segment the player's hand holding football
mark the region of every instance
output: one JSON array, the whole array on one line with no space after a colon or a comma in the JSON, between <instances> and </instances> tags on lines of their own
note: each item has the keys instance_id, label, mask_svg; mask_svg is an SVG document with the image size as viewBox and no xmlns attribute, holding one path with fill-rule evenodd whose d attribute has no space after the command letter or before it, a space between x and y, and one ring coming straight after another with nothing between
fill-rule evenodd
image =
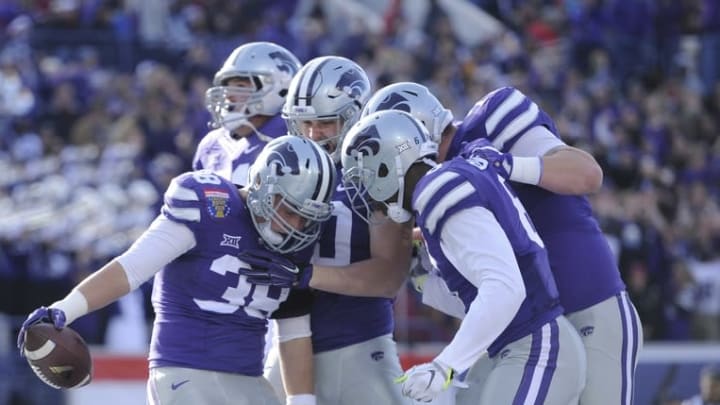
<instances>
[{"instance_id":1,"label":"player's hand holding football","mask_svg":"<svg viewBox=\"0 0 720 405\"><path fill-rule=\"evenodd\" d=\"M61 329L65 327L66 321L65 313L59 309L46 307L42 306L31 313L23 323L17 338L17 346L22 356L26 330L32 326L39 323L51 323L57 329Z\"/></svg>"},{"instance_id":2,"label":"player's hand holding football","mask_svg":"<svg viewBox=\"0 0 720 405\"><path fill-rule=\"evenodd\" d=\"M467 387L466 384L453 380L455 373L451 368L443 365L436 361L419 365L413 367L402 376L395 381L402 384L402 394L417 401L426 402L431 402L444 390L453 385L460 387Z\"/></svg>"},{"instance_id":3,"label":"player's hand holding football","mask_svg":"<svg viewBox=\"0 0 720 405\"><path fill-rule=\"evenodd\" d=\"M246 276L250 283L261 285L268 285L289 288L293 287L304 288L308 285L312 270L312 266L299 266L288 258L267 251L263 249L247 250L239 254L238 258L248 264L252 268L241 268L240 273Z\"/></svg>"}]
</instances>

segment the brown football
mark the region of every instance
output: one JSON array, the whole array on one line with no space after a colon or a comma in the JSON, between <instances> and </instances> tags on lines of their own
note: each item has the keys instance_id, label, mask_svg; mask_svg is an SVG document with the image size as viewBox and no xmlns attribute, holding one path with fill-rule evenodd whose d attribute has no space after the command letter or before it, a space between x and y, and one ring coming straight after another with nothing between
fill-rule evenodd
<instances>
[{"instance_id":1,"label":"brown football","mask_svg":"<svg viewBox=\"0 0 720 405\"><path fill-rule=\"evenodd\" d=\"M80 335L69 327L58 330L50 323L39 323L28 328L25 336L24 355L35 374L48 385L58 389L74 388L83 386L91 382L92 372L92 361L88 347Z\"/></svg>"}]
</instances>

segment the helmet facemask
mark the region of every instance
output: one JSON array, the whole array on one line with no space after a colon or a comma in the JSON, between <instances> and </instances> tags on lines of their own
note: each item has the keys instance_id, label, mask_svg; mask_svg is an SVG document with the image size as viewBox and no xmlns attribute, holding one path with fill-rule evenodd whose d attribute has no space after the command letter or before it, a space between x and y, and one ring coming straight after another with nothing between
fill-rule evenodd
<instances>
[{"instance_id":1,"label":"helmet facemask","mask_svg":"<svg viewBox=\"0 0 720 405\"><path fill-rule=\"evenodd\" d=\"M368 189L368 185L374 180L375 176L374 171L364 167L363 160L363 155L358 156L358 165L343 171L343 175L342 179L344 190L349 202L351 210L365 221L371 224L371 213L378 208L375 201L369 196Z\"/></svg>"},{"instance_id":2,"label":"helmet facemask","mask_svg":"<svg viewBox=\"0 0 720 405\"><path fill-rule=\"evenodd\" d=\"M407 169L403 168L403 163L398 155L395 159L395 173L390 173L386 165L381 165L377 171L364 167L362 154L357 154L357 166L352 167L347 170L343 170L343 178L344 188L353 212L369 224L381 224L388 219L398 223L404 223L411 219L412 213L404 208L405 196L405 173ZM382 200L373 199L369 190L373 189L375 181L389 176L395 176L382 181L388 183L395 182L396 186L391 188L396 190L390 197ZM378 210L384 213L388 218L379 218L373 215Z\"/></svg>"},{"instance_id":3,"label":"helmet facemask","mask_svg":"<svg viewBox=\"0 0 720 405\"><path fill-rule=\"evenodd\" d=\"M266 178L265 181L258 181L249 189L248 198L252 219L262 238L271 249L280 253L287 253L299 251L307 247L317 240L321 229L321 223L329 219L332 212L331 206L327 204L322 204L312 200L307 200L303 203L296 202L273 178ZM302 229L297 229L280 213L284 211L301 217L304 221ZM280 230L273 230L273 224Z\"/></svg>"},{"instance_id":4,"label":"helmet facemask","mask_svg":"<svg viewBox=\"0 0 720 405\"><path fill-rule=\"evenodd\" d=\"M244 79L246 86L226 85L233 78L224 79L223 85L212 87L206 91L205 101L206 107L212 116L212 124L214 128L223 127L229 131L233 131L241 126L249 124L249 118L261 113L263 108L263 98L273 89L273 77L268 74L249 76L235 76L234 78Z\"/></svg>"}]
</instances>

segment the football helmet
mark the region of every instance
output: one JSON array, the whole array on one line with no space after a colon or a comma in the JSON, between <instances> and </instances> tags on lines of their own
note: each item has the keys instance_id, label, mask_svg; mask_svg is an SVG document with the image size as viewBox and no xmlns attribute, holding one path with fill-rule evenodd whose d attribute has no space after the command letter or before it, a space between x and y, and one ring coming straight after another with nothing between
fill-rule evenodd
<instances>
[{"instance_id":1,"label":"football helmet","mask_svg":"<svg viewBox=\"0 0 720 405\"><path fill-rule=\"evenodd\" d=\"M343 142L341 158L344 185L353 210L368 221L376 202L385 205L387 216L395 222L407 222L412 214L403 208L404 190L404 178L409 168L416 162L430 158L434 159L437 154L438 145L430 139L426 128L416 119L408 113L398 110L385 110L373 113L363 118L351 128Z\"/></svg>"},{"instance_id":2,"label":"football helmet","mask_svg":"<svg viewBox=\"0 0 720 405\"><path fill-rule=\"evenodd\" d=\"M423 123L429 133L431 140L440 143L442 133L446 127L452 123L453 115L451 111L445 108L442 104L429 90L426 86L412 82L398 82L384 87L373 94L366 104L362 112L363 117L381 110L395 109L407 112Z\"/></svg>"},{"instance_id":3,"label":"football helmet","mask_svg":"<svg viewBox=\"0 0 720 405\"><path fill-rule=\"evenodd\" d=\"M340 148L344 135L359 118L363 106L370 96L371 92L371 84L364 70L354 62L346 58L338 56L326 56L313 59L306 64L292 80L289 91L282 109L282 116L286 121L290 133L300 136L305 136L302 126L304 121L336 121L336 130L333 136L318 141L333 157L337 163L340 158Z\"/></svg>"},{"instance_id":4,"label":"football helmet","mask_svg":"<svg viewBox=\"0 0 720 405\"><path fill-rule=\"evenodd\" d=\"M251 166L249 172L247 201L253 222L262 239L271 250L281 253L289 253L298 251L312 244L317 238L320 232L320 223L330 218L332 211L331 198L335 190L336 168L331 158L321 147L310 140L286 134L269 142ZM295 229L278 210L282 205L284 212L291 212L301 217L304 221L302 229ZM281 228L280 233L272 229L273 221Z\"/></svg>"},{"instance_id":5,"label":"football helmet","mask_svg":"<svg viewBox=\"0 0 720 405\"><path fill-rule=\"evenodd\" d=\"M283 47L271 42L251 42L238 47L229 56L214 76L213 87L207 90L205 97L206 107L213 117L212 125L216 128L223 127L231 131L245 124L250 117L257 115L275 116L280 112L292 78L300 70L301 64L295 55ZM246 78L250 84L248 87L228 86L228 81L233 78Z\"/></svg>"}]
</instances>

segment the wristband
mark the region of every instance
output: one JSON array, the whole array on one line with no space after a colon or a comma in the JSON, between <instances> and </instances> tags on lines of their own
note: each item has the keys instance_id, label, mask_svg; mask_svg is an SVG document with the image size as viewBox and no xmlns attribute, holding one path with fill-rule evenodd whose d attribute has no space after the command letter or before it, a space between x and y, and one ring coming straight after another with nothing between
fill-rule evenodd
<instances>
[{"instance_id":1,"label":"wristband","mask_svg":"<svg viewBox=\"0 0 720 405\"><path fill-rule=\"evenodd\" d=\"M68 325L78 318L88 313L88 303L86 298L83 293L76 289L73 289L65 298L50 305L50 308L58 309L64 312L66 317L66 325Z\"/></svg>"},{"instance_id":2,"label":"wristband","mask_svg":"<svg viewBox=\"0 0 720 405\"><path fill-rule=\"evenodd\" d=\"M513 156L512 161L512 169L509 176L509 180L532 185L538 185L541 179L543 168L542 157L517 157Z\"/></svg>"},{"instance_id":3,"label":"wristband","mask_svg":"<svg viewBox=\"0 0 720 405\"><path fill-rule=\"evenodd\" d=\"M316 405L316 396L312 394L297 394L295 395L288 395L286 398L286 405Z\"/></svg>"}]
</instances>

